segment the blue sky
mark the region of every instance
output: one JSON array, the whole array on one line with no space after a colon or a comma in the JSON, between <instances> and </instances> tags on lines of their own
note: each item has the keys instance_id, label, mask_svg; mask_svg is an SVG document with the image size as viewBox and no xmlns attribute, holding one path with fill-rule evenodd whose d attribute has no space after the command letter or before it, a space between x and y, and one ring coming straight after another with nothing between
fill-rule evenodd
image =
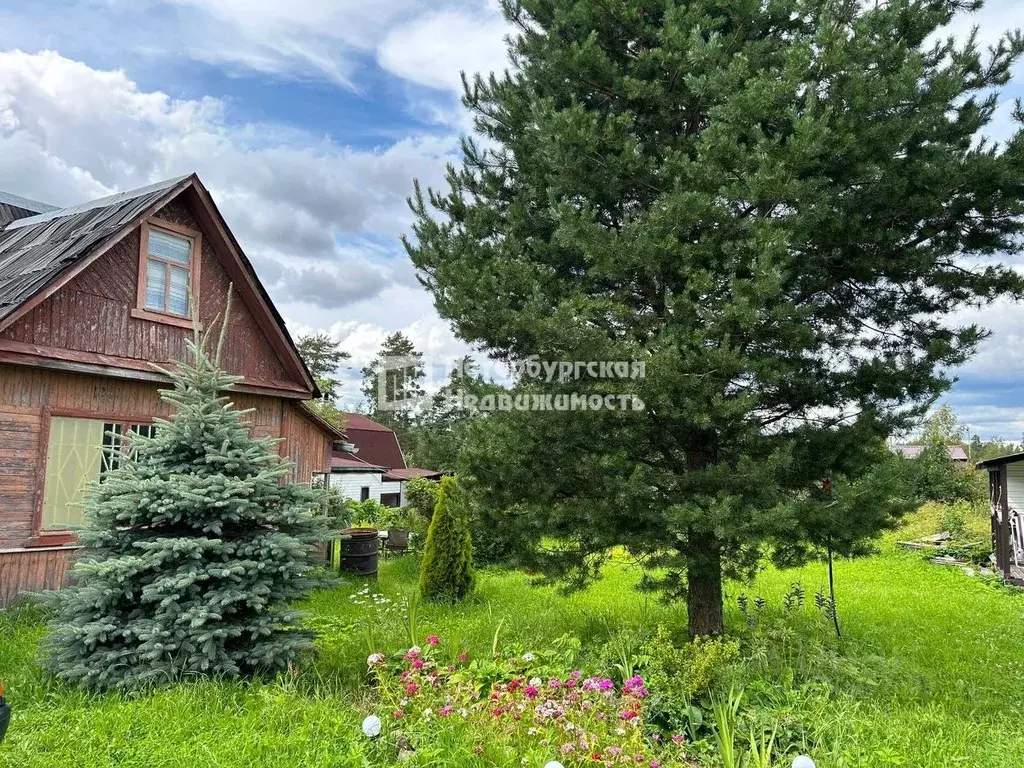
<instances>
[{"instance_id":1,"label":"blue sky","mask_svg":"<svg viewBox=\"0 0 1024 768\"><path fill-rule=\"evenodd\" d=\"M327 330L354 354L353 372L372 356L388 331L405 330L431 359L448 361L467 351L433 310L429 296L420 288L398 240L411 221L405 203L413 176L437 186L446 162L457 159L458 137L470 128L458 101L460 71L500 71L506 60L502 37L507 31L494 0L159 0L69 0L60 3L0 0L0 189L57 204L68 204L195 170L204 179L293 331ZM975 432L1020 440L1024 423L1024 307L1004 304L962 314L991 328L994 332L948 399ZM950 30L960 36L975 22L985 44L1019 21L1020 0L1000 0ZM1024 73L1017 72L991 132L997 138L1010 134L1009 101L1024 94ZM347 387L348 406L358 399L357 387Z\"/></svg>"}]
</instances>

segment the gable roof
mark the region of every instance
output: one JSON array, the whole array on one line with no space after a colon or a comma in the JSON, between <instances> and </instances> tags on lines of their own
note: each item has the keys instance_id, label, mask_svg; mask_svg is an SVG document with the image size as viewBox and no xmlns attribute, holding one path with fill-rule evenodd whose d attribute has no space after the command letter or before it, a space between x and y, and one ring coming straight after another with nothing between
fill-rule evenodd
<instances>
[{"instance_id":1,"label":"gable roof","mask_svg":"<svg viewBox=\"0 0 1024 768\"><path fill-rule=\"evenodd\" d=\"M403 469L407 466L396 435L390 428L373 421L361 414L353 413L344 413L345 425L344 430L349 441L358 448L359 458L371 464L389 469Z\"/></svg>"},{"instance_id":2,"label":"gable roof","mask_svg":"<svg viewBox=\"0 0 1024 768\"><path fill-rule=\"evenodd\" d=\"M183 189L188 176L174 179L69 208L51 210L11 221L0 232L0 323L93 249L133 225L153 207L168 200Z\"/></svg>"},{"instance_id":3,"label":"gable roof","mask_svg":"<svg viewBox=\"0 0 1024 768\"><path fill-rule=\"evenodd\" d=\"M286 366L308 389L314 398L320 395L316 382L298 352L281 316L206 189L194 173L67 208L56 208L17 198L44 210L0 225L0 330L6 327L48 295L75 276L164 205L187 191L192 196L197 214L209 240L234 259L226 268L240 293L249 297L261 328Z\"/></svg>"}]
</instances>

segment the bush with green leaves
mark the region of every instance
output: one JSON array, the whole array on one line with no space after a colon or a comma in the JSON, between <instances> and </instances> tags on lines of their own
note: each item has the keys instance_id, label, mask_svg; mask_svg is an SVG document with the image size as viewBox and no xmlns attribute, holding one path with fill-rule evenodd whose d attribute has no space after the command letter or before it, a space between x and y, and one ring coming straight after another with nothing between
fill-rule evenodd
<instances>
[{"instance_id":1,"label":"bush with green leaves","mask_svg":"<svg viewBox=\"0 0 1024 768\"><path fill-rule=\"evenodd\" d=\"M102 475L85 506L85 525L79 534L85 550L74 566L69 587L55 596L57 608L48 642L49 668L62 680L92 690L129 690L197 676L232 678L284 669L312 644L312 633L298 628L299 612L290 606L313 588L311 549L325 536L316 493L306 486L283 482L292 466L278 455L275 438L254 439L251 427L223 393L241 379L221 371L198 334L187 346L192 360L170 372L174 387L161 393L176 411L170 420L157 420L154 438L131 434L131 449L118 456L118 466Z\"/></svg>"},{"instance_id":2,"label":"bush with green leaves","mask_svg":"<svg viewBox=\"0 0 1024 768\"><path fill-rule=\"evenodd\" d=\"M471 593L475 584L475 575L472 558L473 553L470 529L464 511L459 504L458 485L454 477L444 477L441 483L438 499L428 532L420 572L420 590L423 598L433 602L459 602Z\"/></svg>"},{"instance_id":3,"label":"bush with green leaves","mask_svg":"<svg viewBox=\"0 0 1024 768\"><path fill-rule=\"evenodd\" d=\"M425 478L413 478L405 484L405 492L406 506L429 521L432 517L440 490L439 482Z\"/></svg>"}]
</instances>

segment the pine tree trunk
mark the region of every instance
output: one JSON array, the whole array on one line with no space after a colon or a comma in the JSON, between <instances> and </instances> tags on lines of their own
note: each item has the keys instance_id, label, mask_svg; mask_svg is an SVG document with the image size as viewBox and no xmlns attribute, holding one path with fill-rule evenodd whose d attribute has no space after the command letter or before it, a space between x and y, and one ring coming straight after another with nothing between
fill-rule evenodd
<instances>
[{"instance_id":1,"label":"pine tree trunk","mask_svg":"<svg viewBox=\"0 0 1024 768\"><path fill-rule=\"evenodd\" d=\"M690 534L687 570L687 603L690 638L711 635L720 635L724 631L721 557L719 541L713 533L702 532Z\"/></svg>"}]
</instances>

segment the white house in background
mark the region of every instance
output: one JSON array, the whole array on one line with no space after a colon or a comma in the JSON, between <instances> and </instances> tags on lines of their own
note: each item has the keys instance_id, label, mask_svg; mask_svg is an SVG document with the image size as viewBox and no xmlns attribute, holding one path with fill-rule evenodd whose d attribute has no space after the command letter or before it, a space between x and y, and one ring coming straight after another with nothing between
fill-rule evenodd
<instances>
[{"instance_id":1,"label":"white house in background","mask_svg":"<svg viewBox=\"0 0 1024 768\"><path fill-rule=\"evenodd\" d=\"M388 507L405 506L404 486L407 481L417 477L440 478L442 473L434 470L407 467L396 434L390 429L371 420L361 414L349 413L345 415L346 450L333 450L330 483L331 487L337 488L346 498L361 501L372 499Z\"/></svg>"}]
</instances>

